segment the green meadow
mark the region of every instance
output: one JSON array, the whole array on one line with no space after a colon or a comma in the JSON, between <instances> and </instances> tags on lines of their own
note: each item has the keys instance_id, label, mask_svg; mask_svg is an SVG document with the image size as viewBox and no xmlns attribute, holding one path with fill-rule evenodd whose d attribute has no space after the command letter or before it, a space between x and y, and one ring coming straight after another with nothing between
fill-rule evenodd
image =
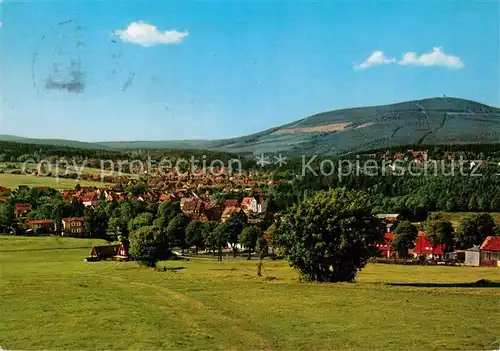
<instances>
[{"instance_id":1,"label":"green meadow","mask_svg":"<svg viewBox=\"0 0 500 351\"><path fill-rule=\"evenodd\" d=\"M461 221L466 218L470 216L479 214L482 212L438 212L441 214L451 222L456 230L458 230ZM497 225L500 225L500 212L488 212L492 217Z\"/></svg>"},{"instance_id":2,"label":"green meadow","mask_svg":"<svg viewBox=\"0 0 500 351\"><path fill-rule=\"evenodd\" d=\"M14 189L21 185L29 186L30 187L45 186L57 189L74 189L77 184L85 186L107 187L111 184L97 181L90 181L80 180L61 178L26 175L20 175L5 173L0 175L0 185L9 188Z\"/></svg>"},{"instance_id":3,"label":"green meadow","mask_svg":"<svg viewBox=\"0 0 500 351\"><path fill-rule=\"evenodd\" d=\"M328 284L299 282L296 272L283 261L264 260L263 278L256 275L257 261L230 258L220 262L210 258L199 258L162 262L170 270L161 271L140 267L135 262L83 262L93 246L105 241L52 237L18 237L0 236L0 347L8 350L25 349L217 349L246 350L250 349L295 350L367 349L444 350L492 350L494 342L500 338L498 323L500 316L500 270L496 268L482 268L369 264L360 274L356 283ZM486 279L499 283L484 287L471 287L467 284L480 279Z\"/></svg>"}]
</instances>

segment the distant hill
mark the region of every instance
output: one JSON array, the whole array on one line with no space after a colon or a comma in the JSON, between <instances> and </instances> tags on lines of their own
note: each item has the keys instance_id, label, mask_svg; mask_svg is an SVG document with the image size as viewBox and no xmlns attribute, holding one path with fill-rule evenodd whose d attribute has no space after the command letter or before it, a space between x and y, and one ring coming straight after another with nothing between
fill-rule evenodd
<instances>
[{"instance_id":1,"label":"distant hill","mask_svg":"<svg viewBox=\"0 0 500 351\"><path fill-rule=\"evenodd\" d=\"M106 147L116 149L188 149L197 148L202 145L208 142L207 140L181 140L177 141L173 140L174 141L126 141L104 142L100 142L97 144Z\"/></svg>"},{"instance_id":2,"label":"distant hill","mask_svg":"<svg viewBox=\"0 0 500 351\"><path fill-rule=\"evenodd\" d=\"M489 144L500 143L500 109L464 99L443 97L418 100L387 105L344 109L321 113L284 125L246 136L236 138L210 141L198 140L172 141L140 141L87 143L65 140L37 139L29 139L6 135L0 135L0 140L20 141L26 143L48 144L84 148L130 149L137 148L189 148L210 149L240 153L284 153L290 155L310 154L335 155L366 150L379 149L404 145L448 145L471 144Z\"/></svg>"},{"instance_id":3,"label":"distant hill","mask_svg":"<svg viewBox=\"0 0 500 351\"><path fill-rule=\"evenodd\" d=\"M155 141L115 141L93 142L85 142L62 139L49 139L27 138L19 136L3 134L0 134L0 141L8 141L29 144L48 145L52 145L64 147L91 149L171 149L188 149L199 148L199 146L208 142L207 140L203 140Z\"/></svg>"},{"instance_id":4,"label":"distant hill","mask_svg":"<svg viewBox=\"0 0 500 351\"><path fill-rule=\"evenodd\" d=\"M84 142L71 140L59 139L48 139L28 138L17 136L12 135L0 134L0 141L7 141L23 143L28 144L49 145L67 147L73 148L90 149L106 149L110 147L96 143Z\"/></svg>"}]
</instances>

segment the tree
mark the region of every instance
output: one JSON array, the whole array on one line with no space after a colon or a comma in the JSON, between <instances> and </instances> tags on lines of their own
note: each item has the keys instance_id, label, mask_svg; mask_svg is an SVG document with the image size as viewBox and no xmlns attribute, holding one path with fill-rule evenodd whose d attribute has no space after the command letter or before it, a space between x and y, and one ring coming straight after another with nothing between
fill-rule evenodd
<instances>
[{"instance_id":1,"label":"tree","mask_svg":"<svg viewBox=\"0 0 500 351\"><path fill-rule=\"evenodd\" d=\"M218 225L218 222L214 221L211 221L207 222L202 222L201 231L202 238L203 244L207 247L211 248L215 255L215 247L213 244L212 238L212 234L215 229Z\"/></svg>"},{"instance_id":2,"label":"tree","mask_svg":"<svg viewBox=\"0 0 500 351\"><path fill-rule=\"evenodd\" d=\"M177 215L181 213L180 206L178 202L174 203L166 202L162 202L158 207L155 223L156 226L166 228L171 220Z\"/></svg>"},{"instance_id":3,"label":"tree","mask_svg":"<svg viewBox=\"0 0 500 351\"><path fill-rule=\"evenodd\" d=\"M9 226L13 225L14 217L14 211L13 206L6 202L0 202L0 225Z\"/></svg>"},{"instance_id":4,"label":"tree","mask_svg":"<svg viewBox=\"0 0 500 351\"><path fill-rule=\"evenodd\" d=\"M391 244L391 250L398 252L398 257L403 258L408 258L408 250L415 248L415 241L418 235L418 229L411 222L407 221L401 221L398 225L394 232L394 235Z\"/></svg>"},{"instance_id":5,"label":"tree","mask_svg":"<svg viewBox=\"0 0 500 351\"><path fill-rule=\"evenodd\" d=\"M107 228L109 219L106 210L104 206L99 206L95 209L91 207L85 208L84 213L84 227L85 231L88 235L92 237L107 238Z\"/></svg>"},{"instance_id":6,"label":"tree","mask_svg":"<svg viewBox=\"0 0 500 351\"><path fill-rule=\"evenodd\" d=\"M134 218L134 212L131 203L127 201L119 202L119 206L113 209L111 218L109 220L108 226L110 231L114 232L118 235L128 236L129 232L128 227L129 222Z\"/></svg>"},{"instance_id":7,"label":"tree","mask_svg":"<svg viewBox=\"0 0 500 351\"><path fill-rule=\"evenodd\" d=\"M84 211L85 207L82 202L82 201L78 200L74 200L70 203L65 205L63 210L64 212L64 217L80 217L84 215Z\"/></svg>"},{"instance_id":8,"label":"tree","mask_svg":"<svg viewBox=\"0 0 500 351\"><path fill-rule=\"evenodd\" d=\"M454 251L454 229L452 223L448 220L442 216L438 214L432 214L424 224L424 230L428 238L432 241L433 247L433 256L435 248L439 245L445 245L444 251L449 252Z\"/></svg>"},{"instance_id":9,"label":"tree","mask_svg":"<svg viewBox=\"0 0 500 351\"><path fill-rule=\"evenodd\" d=\"M222 261L222 248L226 246L230 239L229 230L227 223L220 223L210 234L208 238L208 242L210 246L217 250L217 255L218 261Z\"/></svg>"},{"instance_id":10,"label":"tree","mask_svg":"<svg viewBox=\"0 0 500 351\"><path fill-rule=\"evenodd\" d=\"M186 244L186 231L187 217L181 213L171 219L166 229L166 233L169 237L172 243L180 247L183 254Z\"/></svg>"},{"instance_id":11,"label":"tree","mask_svg":"<svg viewBox=\"0 0 500 351\"><path fill-rule=\"evenodd\" d=\"M258 254L260 259L264 258L268 253L268 244L264 236L260 236L257 241L257 245L256 246Z\"/></svg>"},{"instance_id":12,"label":"tree","mask_svg":"<svg viewBox=\"0 0 500 351\"><path fill-rule=\"evenodd\" d=\"M474 245L480 245L485 241L486 237L495 233L495 223L493 217L489 214L484 213L480 214L476 214L465 218L460 222L458 230L455 236L457 246L461 249L466 249L471 247Z\"/></svg>"},{"instance_id":13,"label":"tree","mask_svg":"<svg viewBox=\"0 0 500 351\"><path fill-rule=\"evenodd\" d=\"M371 213L371 209L368 205L368 197L364 192L350 191L344 188L338 188L332 190L319 192L307 198L292 209L290 214L284 217L273 236L273 246L279 247L281 252L288 258L290 264L301 273L303 279L329 282L354 281L357 272L365 266L369 258L377 256L377 249L373 244L381 240L382 234L378 228L379 222Z\"/></svg>"},{"instance_id":14,"label":"tree","mask_svg":"<svg viewBox=\"0 0 500 351\"><path fill-rule=\"evenodd\" d=\"M468 210L471 211L477 211L479 206L478 204L476 195L472 195L470 198L468 205Z\"/></svg>"},{"instance_id":15,"label":"tree","mask_svg":"<svg viewBox=\"0 0 500 351\"><path fill-rule=\"evenodd\" d=\"M199 221L195 220L194 220L190 222L186 228L186 241L189 246L195 246L196 253L198 253L198 251L199 247L203 245L203 234L202 236L203 223Z\"/></svg>"},{"instance_id":16,"label":"tree","mask_svg":"<svg viewBox=\"0 0 500 351\"><path fill-rule=\"evenodd\" d=\"M143 227L152 225L153 221L153 214L152 214L148 212L144 212L142 213L141 213L129 222L128 227L129 232L131 232L140 228Z\"/></svg>"},{"instance_id":17,"label":"tree","mask_svg":"<svg viewBox=\"0 0 500 351\"><path fill-rule=\"evenodd\" d=\"M155 267L156 263L161 260L167 259L172 255L169 249L170 244L169 239L165 232L154 226L148 226L146 227L142 227L132 232L129 237L130 245L130 254L132 258L140 263L149 267Z\"/></svg>"},{"instance_id":18,"label":"tree","mask_svg":"<svg viewBox=\"0 0 500 351\"><path fill-rule=\"evenodd\" d=\"M248 258L246 259L250 260L251 258L251 254L255 249L255 247L257 243L258 238L262 237L262 233L259 227L255 226L248 226L243 229L239 237L239 244L242 246L247 248L248 252Z\"/></svg>"},{"instance_id":19,"label":"tree","mask_svg":"<svg viewBox=\"0 0 500 351\"><path fill-rule=\"evenodd\" d=\"M238 212L233 214L226 222L226 231L228 232L229 238L228 242L230 243L233 249L233 255L236 256L237 249L236 244L238 243L239 237L243 229L247 223L248 219L246 215L242 210Z\"/></svg>"}]
</instances>

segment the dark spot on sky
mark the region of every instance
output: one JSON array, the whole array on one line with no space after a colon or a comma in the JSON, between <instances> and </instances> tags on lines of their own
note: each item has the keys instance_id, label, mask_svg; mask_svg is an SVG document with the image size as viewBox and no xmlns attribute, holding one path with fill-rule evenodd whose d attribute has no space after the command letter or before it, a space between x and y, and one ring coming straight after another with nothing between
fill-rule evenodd
<instances>
[{"instance_id":1,"label":"dark spot on sky","mask_svg":"<svg viewBox=\"0 0 500 351\"><path fill-rule=\"evenodd\" d=\"M59 72L54 71L52 75L48 77L45 81L45 89L50 90L54 90L65 91L73 93L80 93L84 91L85 87L84 79L84 75L81 70L81 66L79 62L75 61L72 61L69 73L62 76L58 74Z\"/></svg>"},{"instance_id":2,"label":"dark spot on sky","mask_svg":"<svg viewBox=\"0 0 500 351\"><path fill-rule=\"evenodd\" d=\"M57 24L59 26L60 26L71 23L73 20L65 20L67 21L62 21Z\"/></svg>"},{"instance_id":3,"label":"dark spot on sky","mask_svg":"<svg viewBox=\"0 0 500 351\"><path fill-rule=\"evenodd\" d=\"M81 82L58 82L54 81L50 78L48 78L45 85L45 88L49 90L57 90L70 92L74 93L78 93L83 92L85 87L83 83Z\"/></svg>"},{"instance_id":4,"label":"dark spot on sky","mask_svg":"<svg viewBox=\"0 0 500 351\"><path fill-rule=\"evenodd\" d=\"M135 72L131 72L130 71L129 76L123 85L122 90L123 91L127 90L128 88L132 86L134 77L135 76Z\"/></svg>"}]
</instances>

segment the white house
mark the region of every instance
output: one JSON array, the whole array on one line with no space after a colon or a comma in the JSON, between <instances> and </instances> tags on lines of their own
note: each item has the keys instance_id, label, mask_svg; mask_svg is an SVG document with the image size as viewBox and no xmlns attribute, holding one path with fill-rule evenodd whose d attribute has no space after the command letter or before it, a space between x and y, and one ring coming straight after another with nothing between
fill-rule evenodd
<instances>
[{"instance_id":1,"label":"white house","mask_svg":"<svg viewBox=\"0 0 500 351\"><path fill-rule=\"evenodd\" d=\"M464 262L466 266L480 266L480 251L479 246L473 246L472 248L465 250L465 262Z\"/></svg>"},{"instance_id":2,"label":"white house","mask_svg":"<svg viewBox=\"0 0 500 351\"><path fill-rule=\"evenodd\" d=\"M259 211L259 207L257 201L254 197L246 197L244 198L243 199L241 205L242 208L246 213L251 212L258 213Z\"/></svg>"}]
</instances>

